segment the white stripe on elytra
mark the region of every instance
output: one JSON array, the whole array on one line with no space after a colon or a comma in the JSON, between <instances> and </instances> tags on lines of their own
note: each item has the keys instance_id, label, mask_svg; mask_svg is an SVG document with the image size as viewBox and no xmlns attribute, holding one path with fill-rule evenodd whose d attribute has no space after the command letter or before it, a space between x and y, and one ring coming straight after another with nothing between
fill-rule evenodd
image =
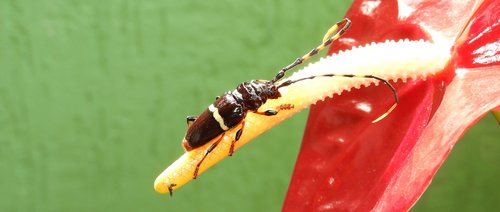
<instances>
[{"instance_id":1,"label":"white stripe on elytra","mask_svg":"<svg viewBox=\"0 0 500 212\"><path fill-rule=\"evenodd\" d=\"M224 123L224 121L223 119L218 112L218 108L216 108L212 103L208 108L211 113L212 111L212 115L219 124L222 130L223 129L225 131L229 129Z\"/></svg>"}]
</instances>

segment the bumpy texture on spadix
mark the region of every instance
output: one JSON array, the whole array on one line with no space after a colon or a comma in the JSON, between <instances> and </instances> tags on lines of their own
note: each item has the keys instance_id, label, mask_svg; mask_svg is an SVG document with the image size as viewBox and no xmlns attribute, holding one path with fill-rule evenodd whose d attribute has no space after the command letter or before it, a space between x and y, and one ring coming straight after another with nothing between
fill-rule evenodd
<instances>
[{"instance_id":1,"label":"bumpy texture on spadix","mask_svg":"<svg viewBox=\"0 0 500 212\"><path fill-rule=\"evenodd\" d=\"M291 79L298 79L310 76L331 73L363 75L373 75L388 80L394 81L420 78L424 79L432 76L443 70L450 57L450 52L448 48L425 41L413 41L403 40L372 44L329 56L309 65L283 81ZM278 108L282 104L293 104L293 109L280 111L276 116L265 116L249 113L245 120L245 129L240 139L235 146L236 150L249 141L283 120L319 101L334 94L340 94L353 88L358 88L372 84L379 84L377 80L358 78L328 77L323 77L301 81L280 89L282 97L274 100L269 100L261 107L261 111ZM195 168L198 162L203 156L206 150L215 140L212 141L201 147L185 153L158 176L154 183L155 190L160 193L168 193L170 184L175 184L174 191L192 179ZM239 126L229 130L221 142L207 157L200 167L199 174L203 173L207 169L228 155L231 143ZM387 95L392 95L388 87Z\"/></svg>"}]
</instances>

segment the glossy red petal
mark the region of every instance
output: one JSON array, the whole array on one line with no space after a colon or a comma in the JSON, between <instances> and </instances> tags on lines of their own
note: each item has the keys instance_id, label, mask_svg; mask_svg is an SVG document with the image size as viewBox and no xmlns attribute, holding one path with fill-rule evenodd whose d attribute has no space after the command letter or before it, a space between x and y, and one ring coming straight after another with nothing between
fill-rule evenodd
<instances>
[{"instance_id":1,"label":"glossy red petal","mask_svg":"<svg viewBox=\"0 0 500 212\"><path fill-rule=\"evenodd\" d=\"M455 143L467 129L489 110L500 105L500 89L494 86L500 79L497 61L486 63L474 63L475 59L487 55L496 59L498 51L489 50L478 54L478 49L485 46L498 44L499 33L497 24L500 17L498 7L499 3L494 1L355 1L347 14L353 22L352 27L332 50L336 51L371 42L392 39L422 39L449 44L451 51L455 52L454 57L447 68L438 76L431 79L395 83L400 97L400 104L388 117L376 124L369 123L389 107L393 100L389 92L383 86L366 88L343 94L316 105L311 110L301 149L283 209L287 211L322 210L402 210L410 208L427 187L432 177ZM367 113L357 108L359 104L370 105L372 110Z\"/></svg>"},{"instance_id":2,"label":"glossy red petal","mask_svg":"<svg viewBox=\"0 0 500 212\"><path fill-rule=\"evenodd\" d=\"M477 11L473 19L465 30L468 33L465 33L458 39L457 44L456 55L455 55L457 67L464 68L472 68L496 66L500 65L500 18L498 18L500 13L500 2L491 0L486 3L482 4L480 8Z\"/></svg>"}]
</instances>

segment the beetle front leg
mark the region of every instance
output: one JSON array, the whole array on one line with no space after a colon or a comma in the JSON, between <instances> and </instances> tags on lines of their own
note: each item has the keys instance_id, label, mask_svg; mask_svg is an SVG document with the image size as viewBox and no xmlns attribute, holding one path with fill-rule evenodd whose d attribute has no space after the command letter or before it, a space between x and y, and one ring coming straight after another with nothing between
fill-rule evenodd
<instances>
[{"instance_id":1,"label":"beetle front leg","mask_svg":"<svg viewBox=\"0 0 500 212\"><path fill-rule=\"evenodd\" d=\"M256 114L268 116L273 116L277 114L278 112L279 111L275 110L270 109L272 110L267 110L263 112L258 112L260 111L255 112Z\"/></svg>"},{"instance_id":2,"label":"beetle front leg","mask_svg":"<svg viewBox=\"0 0 500 212\"><path fill-rule=\"evenodd\" d=\"M272 109L264 111L265 112L258 112L260 111L255 112L256 114L268 116L272 116L277 115L279 111L284 110L289 110L294 108L294 105L292 104L282 104L277 107L276 110L272 110Z\"/></svg>"}]
</instances>

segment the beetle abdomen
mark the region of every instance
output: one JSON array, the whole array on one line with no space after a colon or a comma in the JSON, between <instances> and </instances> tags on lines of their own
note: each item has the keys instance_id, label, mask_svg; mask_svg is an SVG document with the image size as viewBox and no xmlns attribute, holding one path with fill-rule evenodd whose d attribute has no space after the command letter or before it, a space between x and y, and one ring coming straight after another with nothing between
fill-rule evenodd
<instances>
[{"instance_id":1,"label":"beetle abdomen","mask_svg":"<svg viewBox=\"0 0 500 212\"><path fill-rule=\"evenodd\" d=\"M189 151L192 149L202 146L211 140L218 136L225 131L220 126L218 122L214 117L212 112L207 108L193 123L188 129L185 138L185 142L183 145L186 150Z\"/></svg>"},{"instance_id":2,"label":"beetle abdomen","mask_svg":"<svg viewBox=\"0 0 500 212\"><path fill-rule=\"evenodd\" d=\"M184 148L188 151L195 148L202 146L205 144L241 122L244 117L243 109L234 96L230 93L227 93L218 99L203 112L193 123L188 129L183 144Z\"/></svg>"}]
</instances>

